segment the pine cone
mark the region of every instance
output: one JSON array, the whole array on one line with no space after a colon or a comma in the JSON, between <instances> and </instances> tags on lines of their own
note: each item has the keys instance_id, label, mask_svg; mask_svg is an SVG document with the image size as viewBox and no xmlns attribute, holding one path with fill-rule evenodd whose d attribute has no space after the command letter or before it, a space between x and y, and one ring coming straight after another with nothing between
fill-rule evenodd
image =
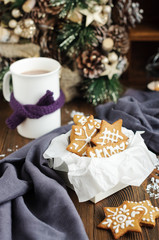
<instances>
[{"instance_id":1,"label":"pine cone","mask_svg":"<svg viewBox=\"0 0 159 240\"><path fill-rule=\"evenodd\" d=\"M84 77L89 78L95 78L99 77L99 75L103 72L104 68L104 66L102 62L102 55L96 50L90 50L92 51L87 50L83 52L82 53L76 60L78 68L82 70Z\"/></svg>"},{"instance_id":2,"label":"pine cone","mask_svg":"<svg viewBox=\"0 0 159 240\"><path fill-rule=\"evenodd\" d=\"M132 3L132 0L118 0L114 7L113 6L112 16L114 23L121 25L123 25L127 28L135 27L136 23L140 23L143 17L143 15L142 17L143 11L140 7L139 3Z\"/></svg>"},{"instance_id":3,"label":"pine cone","mask_svg":"<svg viewBox=\"0 0 159 240\"><path fill-rule=\"evenodd\" d=\"M130 44L129 39L128 33L127 32L125 28L126 27L124 27L117 25L111 25L108 30L106 36L110 38L114 41L114 49L115 49L120 52L120 53L124 55L125 54L129 51Z\"/></svg>"},{"instance_id":4,"label":"pine cone","mask_svg":"<svg viewBox=\"0 0 159 240\"><path fill-rule=\"evenodd\" d=\"M48 18L47 14L39 9L38 7L34 7L30 14L30 16L36 25L37 24L45 24Z\"/></svg>"},{"instance_id":5,"label":"pine cone","mask_svg":"<svg viewBox=\"0 0 159 240\"><path fill-rule=\"evenodd\" d=\"M38 0L37 3L37 5L42 12L46 12L48 14L54 15L58 14L61 10L61 6L50 6L50 0Z\"/></svg>"}]
</instances>

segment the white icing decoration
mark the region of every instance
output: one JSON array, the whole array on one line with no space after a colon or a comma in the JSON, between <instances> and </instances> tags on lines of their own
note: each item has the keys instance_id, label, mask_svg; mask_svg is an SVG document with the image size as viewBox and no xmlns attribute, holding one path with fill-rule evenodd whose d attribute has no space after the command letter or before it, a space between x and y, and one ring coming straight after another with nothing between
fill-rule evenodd
<instances>
[{"instance_id":1,"label":"white icing decoration","mask_svg":"<svg viewBox=\"0 0 159 240\"><path fill-rule=\"evenodd\" d=\"M120 227L123 229L125 228L125 223L122 223Z\"/></svg>"},{"instance_id":2,"label":"white icing decoration","mask_svg":"<svg viewBox=\"0 0 159 240\"><path fill-rule=\"evenodd\" d=\"M116 208L115 211L111 210L112 209L107 209L107 214L109 211L110 215L108 213L107 216L107 223L108 221L111 228L111 224L113 229L116 234L119 233L119 228L124 229L129 226L135 227L134 226L134 219L136 214L140 214L140 212L138 211L133 211L133 215L132 212L132 210L128 209L126 204L125 204L120 208Z\"/></svg>"},{"instance_id":3,"label":"white icing decoration","mask_svg":"<svg viewBox=\"0 0 159 240\"><path fill-rule=\"evenodd\" d=\"M85 135L86 138L82 138L82 139L75 138L75 140L79 141L83 141L86 143L84 144L83 145L78 151L79 152L89 143L92 137L96 131L96 129L94 129L90 136L88 136L87 131L87 130L86 126L83 126L83 128ZM81 129L80 129L81 131L83 130Z\"/></svg>"},{"instance_id":4,"label":"white icing decoration","mask_svg":"<svg viewBox=\"0 0 159 240\"><path fill-rule=\"evenodd\" d=\"M133 227L135 225L131 222L134 222L133 218L132 220L127 220L126 223L126 227L131 226Z\"/></svg>"},{"instance_id":5,"label":"white icing decoration","mask_svg":"<svg viewBox=\"0 0 159 240\"><path fill-rule=\"evenodd\" d=\"M118 216L117 214L116 220L118 223L122 223L126 221L127 217L126 215L120 214Z\"/></svg>"},{"instance_id":6,"label":"white icing decoration","mask_svg":"<svg viewBox=\"0 0 159 240\"><path fill-rule=\"evenodd\" d=\"M124 150L125 148L125 144L124 142L119 145L113 146L115 147L109 146L105 146L101 149L94 148L94 152L95 152L94 154L91 150L90 152L90 156L92 157L96 157L101 158L102 156L102 152L104 156L105 157L109 157L114 154L119 153L119 152ZM110 154L109 152L110 150Z\"/></svg>"},{"instance_id":7,"label":"white icing decoration","mask_svg":"<svg viewBox=\"0 0 159 240\"><path fill-rule=\"evenodd\" d=\"M113 132L109 131L106 127L105 129L102 133L102 136L98 138L103 140L101 141L103 142L98 142L96 143L102 145L102 146L106 144L106 142L112 141L110 142L114 143L112 142L118 142L119 138L120 139L122 140L123 138L119 133L119 131L115 129L113 129Z\"/></svg>"},{"instance_id":8,"label":"white icing decoration","mask_svg":"<svg viewBox=\"0 0 159 240\"><path fill-rule=\"evenodd\" d=\"M107 149L110 150L110 154L113 155L111 154L119 153L120 149L122 152L125 148L125 144L123 141L123 144L117 145L113 147L111 146L106 146Z\"/></svg>"},{"instance_id":9,"label":"white icing decoration","mask_svg":"<svg viewBox=\"0 0 159 240\"><path fill-rule=\"evenodd\" d=\"M73 143L73 144L75 148L75 151L77 149L79 145L75 143Z\"/></svg>"},{"instance_id":10,"label":"white icing decoration","mask_svg":"<svg viewBox=\"0 0 159 240\"><path fill-rule=\"evenodd\" d=\"M96 156L91 150L90 153L90 157L93 158Z\"/></svg>"},{"instance_id":11,"label":"white icing decoration","mask_svg":"<svg viewBox=\"0 0 159 240\"><path fill-rule=\"evenodd\" d=\"M118 225L113 227L114 230L115 228L115 233L118 233L119 231L119 229L120 225L118 223Z\"/></svg>"},{"instance_id":12,"label":"white icing decoration","mask_svg":"<svg viewBox=\"0 0 159 240\"><path fill-rule=\"evenodd\" d=\"M101 224L103 224L108 226L109 228L111 226L112 222L112 220L111 219L107 219L106 221Z\"/></svg>"},{"instance_id":13,"label":"white icing decoration","mask_svg":"<svg viewBox=\"0 0 159 240\"><path fill-rule=\"evenodd\" d=\"M110 155L105 147L104 149L103 147L103 153L106 158L108 156L109 158Z\"/></svg>"},{"instance_id":14,"label":"white icing decoration","mask_svg":"<svg viewBox=\"0 0 159 240\"><path fill-rule=\"evenodd\" d=\"M79 124L80 122L82 126L83 125L87 122L87 118L84 116L83 116L78 120Z\"/></svg>"},{"instance_id":15,"label":"white icing decoration","mask_svg":"<svg viewBox=\"0 0 159 240\"><path fill-rule=\"evenodd\" d=\"M146 207L142 205L138 205L136 206L135 206L131 209L137 209L139 211L144 210L144 215L146 215L148 211Z\"/></svg>"},{"instance_id":16,"label":"white icing decoration","mask_svg":"<svg viewBox=\"0 0 159 240\"><path fill-rule=\"evenodd\" d=\"M96 127L96 128L100 128L100 124L96 121L94 123Z\"/></svg>"},{"instance_id":17,"label":"white icing decoration","mask_svg":"<svg viewBox=\"0 0 159 240\"><path fill-rule=\"evenodd\" d=\"M121 211L125 213L129 211L129 209L127 209L127 205L125 204L124 203L123 208L120 208Z\"/></svg>"},{"instance_id":18,"label":"white icing decoration","mask_svg":"<svg viewBox=\"0 0 159 240\"><path fill-rule=\"evenodd\" d=\"M140 212L138 211L132 211L131 216L131 217L135 217L136 214L140 214Z\"/></svg>"},{"instance_id":19,"label":"white icing decoration","mask_svg":"<svg viewBox=\"0 0 159 240\"><path fill-rule=\"evenodd\" d=\"M88 126L89 130L93 129L94 125L92 125L88 123Z\"/></svg>"},{"instance_id":20,"label":"white icing decoration","mask_svg":"<svg viewBox=\"0 0 159 240\"><path fill-rule=\"evenodd\" d=\"M102 150L100 149L95 149L95 152L96 156L100 158L101 156Z\"/></svg>"},{"instance_id":21,"label":"white icing decoration","mask_svg":"<svg viewBox=\"0 0 159 240\"><path fill-rule=\"evenodd\" d=\"M75 129L75 133L76 135L81 136L82 134L82 129L79 129L79 133L78 131L77 133L78 129Z\"/></svg>"}]
</instances>

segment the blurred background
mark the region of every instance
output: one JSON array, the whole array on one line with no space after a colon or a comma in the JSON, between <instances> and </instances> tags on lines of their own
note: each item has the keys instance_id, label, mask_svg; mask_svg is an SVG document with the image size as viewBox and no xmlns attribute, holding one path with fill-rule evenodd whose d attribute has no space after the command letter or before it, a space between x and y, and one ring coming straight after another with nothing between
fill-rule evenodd
<instances>
[{"instance_id":1,"label":"blurred background","mask_svg":"<svg viewBox=\"0 0 159 240\"><path fill-rule=\"evenodd\" d=\"M65 95L66 103L77 97L83 98L88 102L94 105L111 100L116 102L123 92L125 88L132 87L138 89L146 89L148 83L158 79L158 68L159 16L158 12L159 6L159 2L155 0L148 1L140 0L96 0L92 1L76 0L6 0L0 0L0 89L2 85L3 76L8 69L10 64L18 59L29 57L35 57L42 56L57 59L62 64L61 81L61 87ZM151 69L146 66L151 63Z\"/></svg>"}]
</instances>

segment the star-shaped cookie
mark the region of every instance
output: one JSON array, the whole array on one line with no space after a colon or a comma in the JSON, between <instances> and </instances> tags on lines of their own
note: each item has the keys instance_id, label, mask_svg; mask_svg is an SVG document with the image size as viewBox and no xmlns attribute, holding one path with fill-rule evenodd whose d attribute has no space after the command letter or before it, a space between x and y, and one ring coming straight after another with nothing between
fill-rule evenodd
<instances>
[{"instance_id":1,"label":"star-shaped cookie","mask_svg":"<svg viewBox=\"0 0 159 240\"><path fill-rule=\"evenodd\" d=\"M122 119L120 119L118 120L112 124L110 124L104 120L102 120L101 125L101 127L99 133L95 134L97 135L91 139L92 143L96 145L95 147L89 147L87 150L87 155L90 157L109 157L114 154L122 151L125 150L128 144L128 137L124 134L122 132Z\"/></svg>"},{"instance_id":2,"label":"star-shaped cookie","mask_svg":"<svg viewBox=\"0 0 159 240\"><path fill-rule=\"evenodd\" d=\"M139 210L135 209L132 209L132 204L126 201L118 207L104 207L105 219L97 226L100 228L106 229L110 229L115 239L117 239L122 236L128 231L141 232L141 228L139 223L143 215L144 214L143 209Z\"/></svg>"},{"instance_id":3,"label":"star-shaped cookie","mask_svg":"<svg viewBox=\"0 0 159 240\"><path fill-rule=\"evenodd\" d=\"M89 146L91 140L94 135L96 134L97 130L94 123L94 118L92 115L88 118L87 122L83 125L74 125L72 126L72 130L70 138L71 141L67 148L68 151L75 153L80 156L84 155L88 146Z\"/></svg>"},{"instance_id":4,"label":"star-shaped cookie","mask_svg":"<svg viewBox=\"0 0 159 240\"><path fill-rule=\"evenodd\" d=\"M151 204L150 200L143 200L145 201L135 202L132 203L131 201L130 203L134 204L133 205L132 209L135 210L139 210L143 209L144 213L143 217L142 217L140 222L141 224L141 225L150 227L154 227L155 225L155 219L158 218L159 218L159 208L155 207Z\"/></svg>"}]
</instances>

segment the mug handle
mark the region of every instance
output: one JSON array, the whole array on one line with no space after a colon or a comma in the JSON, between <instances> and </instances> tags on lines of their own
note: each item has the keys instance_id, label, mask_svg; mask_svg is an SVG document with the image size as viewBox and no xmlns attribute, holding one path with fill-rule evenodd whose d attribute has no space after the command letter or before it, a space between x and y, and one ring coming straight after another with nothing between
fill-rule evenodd
<instances>
[{"instance_id":1,"label":"mug handle","mask_svg":"<svg viewBox=\"0 0 159 240\"><path fill-rule=\"evenodd\" d=\"M9 70L4 76L3 81L3 85L2 89L3 95L6 101L7 100L9 103L10 101L11 94L10 87L10 81L11 73Z\"/></svg>"}]
</instances>

